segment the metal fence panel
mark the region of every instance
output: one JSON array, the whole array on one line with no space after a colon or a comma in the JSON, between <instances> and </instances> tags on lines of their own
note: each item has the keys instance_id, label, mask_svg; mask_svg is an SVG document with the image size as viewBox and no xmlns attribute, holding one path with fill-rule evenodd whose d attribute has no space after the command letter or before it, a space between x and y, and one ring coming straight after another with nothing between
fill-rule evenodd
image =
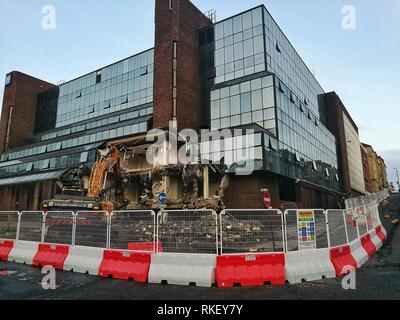
<instances>
[{"instance_id":1,"label":"metal fence panel","mask_svg":"<svg viewBox=\"0 0 400 320\"><path fill-rule=\"evenodd\" d=\"M255 253L259 254L277 252L284 252L283 213L279 210L231 210L227 209L222 212L220 216L220 234L221 254L240 254Z\"/></svg>"},{"instance_id":2,"label":"metal fence panel","mask_svg":"<svg viewBox=\"0 0 400 320\"><path fill-rule=\"evenodd\" d=\"M380 224L379 211L378 203L376 201L365 206L366 213L368 225L368 229L371 230L373 229Z\"/></svg>"},{"instance_id":3,"label":"metal fence panel","mask_svg":"<svg viewBox=\"0 0 400 320\"><path fill-rule=\"evenodd\" d=\"M157 244L162 247L163 252L170 253L212 254L218 254L218 234L217 215L215 211L211 210L170 210L159 212L157 218Z\"/></svg>"},{"instance_id":4,"label":"metal fence panel","mask_svg":"<svg viewBox=\"0 0 400 320\"><path fill-rule=\"evenodd\" d=\"M83 246L104 248L108 248L108 239L109 213L105 211L80 211L76 213L76 217L75 240L74 242L76 246Z\"/></svg>"},{"instance_id":5,"label":"metal fence panel","mask_svg":"<svg viewBox=\"0 0 400 320\"><path fill-rule=\"evenodd\" d=\"M40 211L25 211L20 213L20 218L19 235L18 240L26 241L39 242L43 242L43 225L44 213Z\"/></svg>"},{"instance_id":6,"label":"metal fence panel","mask_svg":"<svg viewBox=\"0 0 400 320\"><path fill-rule=\"evenodd\" d=\"M359 238L358 232L357 229L357 217L355 211L356 210L345 210L344 212L346 224L346 230L348 238L349 243L350 243Z\"/></svg>"},{"instance_id":7,"label":"metal fence panel","mask_svg":"<svg viewBox=\"0 0 400 320\"><path fill-rule=\"evenodd\" d=\"M110 249L117 249L148 252L155 253L156 223L156 216L154 211L147 210L139 211L113 211L110 217ZM136 249L129 246L130 244L134 244L138 245Z\"/></svg>"},{"instance_id":8,"label":"metal fence panel","mask_svg":"<svg viewBox=\"0 0 400 320\"><path fill-rule=\"evenodd\" d=\"M361 236L365 235L368 231L367 225L367 221L365 213L365 207L363 206L359 207L358 206L355 210L357 215L357 224L360 236Z\"/></svg>"},{"instance_id":9,"label":"metal fence panel","mask_svg":"<svg viewBox=\"0 0 400 320\"><path fill-rule=\"evenodd\" d=\"M3 239L14 240L17 238L18 220L19 212L17 211L3 211L5 212L0 212L0 239Z\"/></svg>"},{"instance_id":10,"label":"metal fence panel","mask_svg":"<svg viewBox=\"0 0 400 320\"><path fill-rule=\"evenodd\" d=\"M286 210L284 215L285 219L285 224L286 252L297 251L300 249L299 244L302 237L311 237L314 233L316 249L327 248L329 247L328 240L328 236L327 221L325 211L322 209L303 209L301 210ZM302 225L298 220L298 216L305 212L310 213L314 213L315 219L315 224L314 229L312 226Z\"/></svg>"},{"instance_id":11,"label":"metal fence panel","mask_svg":"<svg viewBox=\"0 0 400 320\"><path fill-rule=\"evenodd\" d=\"M72 212L50 211L45 214L44 220L45 220L44 227L44 242L52 244L62 244L73 245L73 230L74 228L75 214Z\"/></svg>"},{"instance_id":12,"label":"metal fence panel","mask_svg":"<svg viewBox=\"0 0 400 320\"><path fill-rule=\"evenodd\" d=\"M344 245L348 244L348 240L346 231L345 210L331 209L327 211L327 216L329 231L329 241L330 247L335 247Z\"/></svg>"}]
</instances>

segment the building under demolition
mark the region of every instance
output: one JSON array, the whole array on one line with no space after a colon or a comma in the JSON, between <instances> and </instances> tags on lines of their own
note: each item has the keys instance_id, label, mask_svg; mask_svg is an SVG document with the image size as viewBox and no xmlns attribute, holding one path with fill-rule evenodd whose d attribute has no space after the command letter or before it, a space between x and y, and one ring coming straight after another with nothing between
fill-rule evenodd
<instances>
[{"instance_id":1,"label":"building under demolition","mask_svg":"<svg viewBox=\"0 0 400 320\"><path fill-rule=\"evenodd\" d=\"M119 208L158 208L158 193L166 192L168 208L260 208L264 207L262 189L269 189L274 209L287 206L336 208L341 205L346 194L343 184L348 178L347 156L341 155L339 133L329 128L326 115L332 99L323 99L325 92L264 6L259 6L219 22L213 21L213 15L206 16L188 0L155 0L155 42L153 48L57 86L18 72L12 72L7 75L0 127L0 197L3 210L36 210L41 208L43 201L63 192L65 185L77 187L85 193L93 165L100 156L99 150L116 148L120 172L116 180L112 169L102 189L102 197L115 202L117 189L123 189L124 202ZM192 129L199 133L201 129L233 131L240 128L243 134L230 138L216 138L210 145L198 144L202 159L221 160L208 163L196 160L189 164L180 163L171 149L171 122L175 130ZM147 156L150 148L156 139L149 141L148 132L155 128L163 129L168 139L153 155L156 163L149 163ZM241 158L246 132L252 129L252 173L244 175L237 172L248 164ZM177 146L183 145L188 137L184 134L176 134ZM355 163L361 167L357 172L362 172L361 155ZM188 148L187 153L193 155L193 148ZM224 151L224 157L215 155Z\"/></svg>"}]
</instances>

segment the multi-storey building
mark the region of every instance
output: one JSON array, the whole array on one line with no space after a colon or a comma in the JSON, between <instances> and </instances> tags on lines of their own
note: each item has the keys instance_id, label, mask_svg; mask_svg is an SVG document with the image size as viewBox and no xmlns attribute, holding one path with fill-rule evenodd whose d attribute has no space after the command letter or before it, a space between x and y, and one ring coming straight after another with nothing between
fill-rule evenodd
<instances>
[{"instance_id":1,"label":"multi-storey building","mask_svg":"<svg viewBox=\"0 0 400 320\"><path fill-rule=\"evenodd\" d=\"M147 178L154 167L145 161L145 155L150 145L146 140L146 133L153 128L168 128L172 120L179 129L254 129L254 172L246 176L235 174L235 167L240 167L241 139L215 141L214 148L202 149L202 158L213 159L217 151L225 151L232 156L223 160L225 168L203 165L199 183L204 183L197 196L206 198L223 194L223 201L227 207L262 208L264 203L261 189L269 189L274 207L280 207L288 203L303 207L337 207L347 192L344 182L349 179L339 167L351 163L355 176L350 185L356 189L363 180L361 160L349 154L345 157L339 153L341 141L327 127L327 120L320 106L324 91L265 7L262 5L219 22L213 21L199 10L188 0L156 0L155 13L155 46L151 49L94 71L76 79L56 86L13 71L7 76L1 121L1 147L5 152L1 155L0 170L0 198L8 209L39 209L41 201L57 193L57 180L66 170L84 164L91 166L96 158L96 150L104 145L118 145L123 166L129 176L126 180L129 200L134 204L148 184ZM152 192L163 190L168 193L169 203L178 206L188 184L181 177L181 171L177 170L174 174L168 173ZM132 160L125 157L127 150L133 151L135 156ZM347 139L358 138L349 128ZM348 122L352 125L351 117L347 115Z\"/></svg>"},{"instance_id":2,"label":"multi-storey building","mask_svg":"<svg viewBox=\"0 0 400 320\"><path fill-rule=\"evenodd\" d=\"M362 145L367 155L368 167L369 176L368 187L367 189L372 193L381 191L389 187L386 164L383 158L378 155L371 145L365 144L363 143Z\"/></svg>"}]
</instances>

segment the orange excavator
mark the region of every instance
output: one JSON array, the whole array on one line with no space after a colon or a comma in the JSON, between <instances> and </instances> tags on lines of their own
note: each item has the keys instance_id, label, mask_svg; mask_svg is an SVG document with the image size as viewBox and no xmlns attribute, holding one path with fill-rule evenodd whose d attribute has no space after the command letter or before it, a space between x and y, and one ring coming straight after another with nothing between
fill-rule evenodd
<instances>
[{"instance_id":1,"label":"orange excavator","mask_svg":"<svg viewBox=\"0 0 400 320\"><path fill-rule=\"evenodd\" d=\"M88 174L88 169L84 166L70 170L60 179L62 186L62 194L58 195L53 200L45 200L43 203L43 211L106 211L111 212L115 210L120 210L126 207L127 203L124 195L123 184L123 179L118 156L118 151L114 146L111 149L99 150L100 157L94 164L91 171L89 180L87 180ZM113 175L112 184L109 183L108 178L111 173Z\"/></svg>"}]
</instances>

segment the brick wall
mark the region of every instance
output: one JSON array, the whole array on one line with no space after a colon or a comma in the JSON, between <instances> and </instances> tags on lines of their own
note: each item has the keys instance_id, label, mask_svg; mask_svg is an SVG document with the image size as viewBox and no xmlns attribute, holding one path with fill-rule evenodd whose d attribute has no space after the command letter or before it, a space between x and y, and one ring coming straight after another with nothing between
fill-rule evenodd
<instances>
[{"instance_id":1,"label":"brick wall","mask_svg":"<svg viewBox=\"0 0 400 320\"><path fill-rule=\"evenodd\" d=\"M176 41L178 46L177 55L177 120L179 129L190 128L198 129L199 123L198 115L199 101L199 72L198 68L199 62L199 50L197 30L210 24L210 21L188 0L172 0L172 10L169 9L169 0L156 0L155 15L155 55L154 78L154 115L153 126L156 128L167 128L169 123L173 118L173 101L172 97L173 91L173 42Z\"/></svg>"},{"instance_id":2,"label":"brick wall","mask_svg":"<svg viewBox=\"0 0 400 320\"><path fill-rule=\"evenodd\" d=\"M230 183L224 200L225 204L228 208L245 209L265 209L264 200L264 194L259 190L265 189L269 189L273 208L280 208L281 202L279 192L279 186L277 180L273 174L258 172L250 176L240 176L230 175Z\"/></svg>"},{"instance_id":3,"label":"brick wall","mask_svg":"<svg viewBox=\"0 0 400 320\"><path fill-rule=\"evenodd\" d=\"M12 73L12 81L10 85L5 88L1 115L0 124L0 153L5 152L5 145L7 126L10 108L11 105L13 107L9 138L9 149L12 149L20 147L26 144L26 139L30 137L33 133L35 125L35 117L37 105L38 94L55 86L54 85L19 72L14 71Z\"/></svg>"}]
</instances>

